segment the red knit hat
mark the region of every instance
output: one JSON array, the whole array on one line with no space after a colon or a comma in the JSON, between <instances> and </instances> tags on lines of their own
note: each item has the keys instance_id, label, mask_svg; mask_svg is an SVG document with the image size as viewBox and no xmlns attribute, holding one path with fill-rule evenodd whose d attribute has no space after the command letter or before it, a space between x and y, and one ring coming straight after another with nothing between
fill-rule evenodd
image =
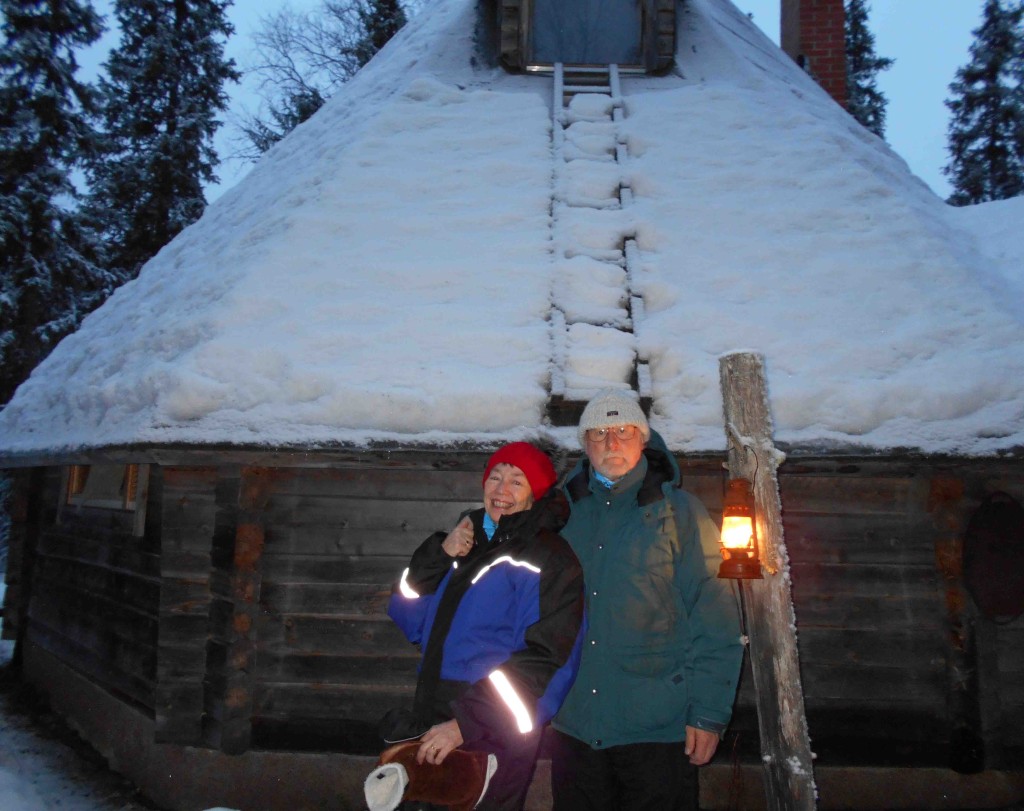
<instances>
[{"instance_id":1,"label":"red knit hat","mask_svg":"<svg viewBox=\"0 0 1024 811\"><path fill-rule=\"evenodd\" d=\"M526 442L513 442L498 449L489 459L482 478L485 483L493 468L499 464L504 463L516 466L525 474L535 499L541 499L556 481L556 475L554 467L548 456L538 448Z\"/></svg>"}]
</instances>

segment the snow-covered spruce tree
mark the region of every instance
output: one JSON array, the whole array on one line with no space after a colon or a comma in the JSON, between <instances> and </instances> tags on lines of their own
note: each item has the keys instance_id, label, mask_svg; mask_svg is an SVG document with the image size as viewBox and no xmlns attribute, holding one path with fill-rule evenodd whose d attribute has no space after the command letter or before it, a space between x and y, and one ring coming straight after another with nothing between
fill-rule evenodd
<instances>
[{"instance_id":1,"label":"snow-covered spruce tree","mask_svg":"<svg viewBox=\"0 0 1024 811\"><path fill-rule=\"evenodd\" d=\"M299 14L287 6L261 20L260 28L254 34L256 61L247 71L261 80L262 109L259 113L240 115L237 125L243 137L239 156L253 161L310 116L382 48L407 21L407 15L398 0L322 0L321 6L306 14Z\"/></svg>"},{"instance_id":2,"label":"snow-covered spruce tree","mask_svg":"<svg viewBox=\"0 0 1024 811\"><path fill-rule=\"evenodd\" d=\"M76 192L70 176L88 150L92 134L87 118L92 102L92 90L77 79L76 51L95 42L102 32L101 19L87 0L0 0L3 45L0 51L0 281L0 404L6 403L17 386L64 335L73 330L83 316L107 295L117 281L96 265L94 245L87 231L82 229L74 209Z\"/></svg>"},{"instance_id":3,"label":"snow-covered spruce tree","mask_svg":"<svg viewBox=\"0 0 1024 811\"><path fill-rule=\"evenodd\" d=\"M964 205L1024 195L1024 3L1020 0L985 0L982 25L973 32L975 39L971 46L969 63L957 71L955 80L950 84L951 98L945 102L952 114L948 132L948 150L951 160L942 170L950 179L954 190L948 201L951 205Z\"/></svg>"},{"instance_id":4,"label":"snow-covered spruce tree","mask_svg":"<svg viewBox=\"0 0 1024 811\"><path fill-rule=\"evenodd\" d=\"M360 67L368 62L407 22L407 17L398 0L370 0L370 2L358 6L358 14L363 32L356 50L356 56Z\"/></svg>"},{"instance_id":5,"label":"snow-covered spruce tree","mask_svg":"<svg viewBox=\"0 0 1024 811\"><path fill-rule=\"evenodd\" d=\"M846 0L845 13L846 24L845 43L848 103L848 110L853 117L873 133L884 138L887 98L877 87L877 75L892 66L894 59L877 56L875 49L875 38L868 26L869 5L867 0Z\"/></svg>"},{"instance_id":6,"label":"snow-covered spruce tree","mask_svg":"<svg viewBox=\"0 0 1024 811\"><path fill-rule=\"evenodd\" d=\"M103 148L89 170L90 188L89 213L103 238L107 265L130 278L173 237L200 217L206 205L203 186L216 180L215 169L219 162L212 141L221 123L216 116L228 107L224 84L239 78L233 61L225 58L224 43L233 31L225 13L232 0L115 0L114 6L121 33L120 42L105 64L106 76L100 79Z\"/></svg>"}]
</instances>

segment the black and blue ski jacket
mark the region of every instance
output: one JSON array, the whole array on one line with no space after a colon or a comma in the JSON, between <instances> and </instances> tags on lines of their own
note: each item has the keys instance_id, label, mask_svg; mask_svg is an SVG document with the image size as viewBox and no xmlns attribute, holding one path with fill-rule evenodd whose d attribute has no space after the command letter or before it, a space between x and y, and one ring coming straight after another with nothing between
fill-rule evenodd
<instances>
[{"instance_id":1,"label":"black and blue ski jacket","mask_svg":"<svg viewBox=\"0 0 1024 811\"><path fill-rule=\"evenodd\" d=\"M579 664L583 619L583 577L581 568L568 543L557 534L568 514L563 494L554 489L527 510L502 517L490 541L483 530L484 509L467 512L474 526L475 546L466 557L450 558L441 547L447 533L437 532L419 546L391 596L388 613L411 642L421 646L422 654L414 712L425 725L455 717L466 743L489 740L504 744L518 736L537 732L558 710L573 681Z\"/></svg>"}]
</instances>

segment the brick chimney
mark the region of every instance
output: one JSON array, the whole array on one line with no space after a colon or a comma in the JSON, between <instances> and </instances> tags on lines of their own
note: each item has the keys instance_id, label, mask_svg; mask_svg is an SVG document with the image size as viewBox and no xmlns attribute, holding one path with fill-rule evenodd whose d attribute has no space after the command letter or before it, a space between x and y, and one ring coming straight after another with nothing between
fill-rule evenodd
<instances>
[{"instance_id":1,"label":"brick chimney","mask_svg":"<svg viewBox=\"0 0 1024 811\"><path fill-rule=\"evenodd\" d=\"M845 109L847 103L845 44L845 13L843 0L781 0L781 48L806 71Z\"/></svg>"}]
</instances>

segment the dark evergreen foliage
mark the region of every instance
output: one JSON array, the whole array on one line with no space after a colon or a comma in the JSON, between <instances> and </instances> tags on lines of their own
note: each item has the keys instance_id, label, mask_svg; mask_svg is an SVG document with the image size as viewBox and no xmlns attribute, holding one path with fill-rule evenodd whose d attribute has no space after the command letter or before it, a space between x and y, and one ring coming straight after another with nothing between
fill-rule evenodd
<instances>
[{"instance_id":1,"label":"dark evergreen foliage","mask_svg":"<svg viewBox=\"0 0 1024 811\"><path fill-rule=\"evenodd\" d=\"M368 62L405 24L407 20L406 15L398 0L372 0L372 2L361 4L356 8L363 32L356 49L356 57L360 67Z\"/></svg>"},{"instance_id":2,"label":"dark evergreen foliage","mask_svg":"<svg viewBox=\"0 0 1024 811\"><path fill-rule=\"evenodd\" d=\"M952 96L946 103L952 114L948 132L948 151L951 159L942 171L950 178L954 190L948 201L952 205L966 205L1024 195L1024 3L1019 0L985 0L982 25L973 32L975 39L970 49L970 62L957 71L956 78L950 85Z\"/></svg>"},{"instance_id":3,"label":"dark evergreen foliage","mask_svg":"<svg viewBox=\"0 0 1024 811\"><path fill-rule=\"evenodd\" d=\"M93 239L74 213L76 192L70 176L90 147L91 133L87 118L93 102L92 89L77 80L75 51L96 41L102 32L102 22L90 3L71 0L0 0L3 40L0 62L0 253L3 268L0 283L0 404L6 403L17 386L62 337L74 329L85 314L101 302L119 280L97 266Z\"/></svg>"},{"instance_id":4,"label":"dark evergreen foliage","mask_svg":"<svg viewBox=\"0 0 1024 811\"><path fill-rule=\"evenodd\" d=\"M211 142L221 123L216 116L228 108L224 84L240 78L232 60L224 58L224 43L233 30L225 15L231 0L115 0L115 12L121 31L121 40L105 65L106 75L100 82L103 132L102 149L90 168L89 213L104 238L107 265L130 278L136 276L142 265L188 225L198 219L206 205L203 186L216 181L218 158Z\"/></svg>"},{"instance_id":5,"label":"dark evergreen foliage","mask_svg":"<svg viewBox=\"0 0 1024 811\"><path fill-rule=\"evenodd\" d=\"M311 90L301 90L289 94L278 102L268 101L268 113L270 121L253 116L240 122L239 126L254 151L247 152L245 156L254 159L269 149L296 126L311 117L326 101L315 88Z\"/></svg>"},{"instance_id":6,"label":"dark evergreen foliage","mask_svg":"<svg viewBox=\"0 0 1024 811\"><path fill-rule=\"evenodd\" d=\"M848 110L855 119L868 129L880 137L884 137L887 98L877 87L877 77L880 72L889 68L895 63L893 59L878 56L875 51L875 38L868 26L869 5L867 0L847 0L845 8L846 25L845 44L847 76Z\"/></svg>"},{"instance_id":7,"label":"dark evergreen foliage","mask_svg":"<svg viewBox=\"0 0 1024 811\"><path fill-rule=\"evenodd\" d=\"M238 125L245 139L240 156L253 161L298 125L314 114L332 94L374 56L407 21L406 13L398 0L322 0L321 7L308 14L298 14L287 7L261 20L261 27L254 36L259 61L249 70L262 78L264 114L244 115Z\"/></svg>"}]
</instances>

